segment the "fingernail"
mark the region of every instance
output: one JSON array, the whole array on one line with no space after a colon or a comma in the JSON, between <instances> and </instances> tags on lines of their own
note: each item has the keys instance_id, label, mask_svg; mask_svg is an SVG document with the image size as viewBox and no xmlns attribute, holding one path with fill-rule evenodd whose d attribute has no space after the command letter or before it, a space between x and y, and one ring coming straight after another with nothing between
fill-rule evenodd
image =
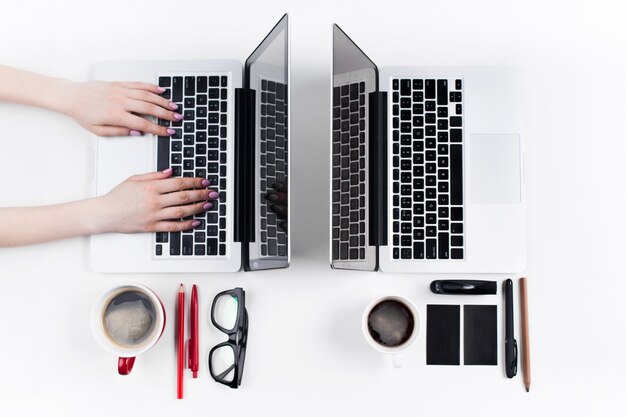
<instances>
[{"instance_id":1,"label":"fingernail","mask_svg":"<svg viewBox=\"0 0 626 417\"><path fill-rule=\"evenodd\" d=\"M181 120L183 119L183 115L182 115L178 113L174 113L174 118L177 120Z\"/></svg>"},{"instance_id":2,"label":"fingernail","mask_svg":"<svg viewBox=\"0 0 626 417\"><path fill-rule=\"evenodd\" d=\"M201 184L204 186L206 186L210 185L210 181L206 179L202 180Z\"/></svg>"},{"instance_id":3,"label":"fingernail","mask_svg":"<svg viewBox=\"0 0 626 417\"><path fill-rule=\"evenodd\" d=\"M278 196L276 194L272 193L268 193L267 195L266 193L266 199L272 202L274 202L278 201Z\"/></svg>"},{"instance_id":4,"label":"fingernail","mask_svg":"<svg viewBox=\"0 0 626 417\"><path fill-rule=\"evenodd\" d=\"M173 110L174 110L178 109L178 105L176 103L170 102L169 103L169 107Z\"/></svg>"},{"instance_id":5,"label":"fingernail","mask_svg":"<svg viewBox=\"0 0 626 417\"><path fill-rule=\"evenodd\" d=\"M176 131L174 129L170 128L168 128L167 131L168 134L172 135L176 133Z\"/></svg>"},{"instance_id":6,"label":"fingernail","mask_svg":"<svg viewBox=\"0 0 626 417\"><path fill-rule=\"evenodd\" d=\"M211 209L213 205L211 203L207 203L203 205L203 209L206 210L210 209L210 207Z\"/></svg>"},{"instance_id":7,"label":"fingernail","mask_svg":"<svg viewBox=\"0 0 626 417\"><path fill-rule=\"evenodd\" d=\"M136 130L131 130L130 133L131 136L135 136L135 137L143 135L140 133L142 132L140 132Z\"/></svg>"},{"instance_id":8,"label":"fingernail","mask_svg":"<svg viewBox=\"0 0 626 417\"><path fill-rule=\"evenodd\" d=\"M157 91L161 93L163 93L165 90L166 89L160 86L157 86Z\"/></svg>"},{"instance_id":9,"label":"fingernail","mask_svg":"<svg viewBox=\"0 0 626 417\"><path fill-rule=\"evenodd\" d=\"M192 226L195 227L196 227L200 225L200 221L196 220L192 222Z\"/></svg>"},{"instance_id":10,"label":"fingernail","mask_svg":"<svg viewBox=\"0 0 626 417\"><path fill-rule=\"evenodd\" d=\"M171 166L170 168L168 168L162 171L162 173L168 174L168 172L169 174L172 170Z\"/></svg>"},{"instance_id":11,"label":"fingernail","mask_svg":"<svg viewBox=\"0 0 626 417\"><path fill-rule=\"evenodd\" d=\"M212 199L215 199L220 195L216 192L214 191L209 193L208 197Z\"/></svg>"}]
</instances>

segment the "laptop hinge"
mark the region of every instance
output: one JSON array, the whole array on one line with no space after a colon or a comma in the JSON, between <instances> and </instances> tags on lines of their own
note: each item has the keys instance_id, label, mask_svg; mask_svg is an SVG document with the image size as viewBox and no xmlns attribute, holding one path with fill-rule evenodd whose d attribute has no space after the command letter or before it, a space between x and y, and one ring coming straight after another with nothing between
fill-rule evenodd
<instances>
[{"instance_id":1,"label":"laptop hinge","mask_svg":"<svg viewBox=\"0 0 626 417\"><path fill-rule=\"evenodd\" d=\"M369 186L368 194L369 198L369 226L370 246L383 246L387 244L387 131L386 111L387 107L387 92L372 92L369 96Z\"/></svg>"},{"instance_id":2,"label":"laptop hinge","mask_svg":"<svg viewBox=\"0 0 626 417\"><path fill-rule=\"evenodd\" d=\"M255 224L252 220L253 196L254 191L253 187L254 167L253 161L254 157L254 115L255 91L250 89L238 88L235 91L235 175L234 179L235 191L234 242L242 242L242 258L247 259L248 243L252 240L254 235L252 231Z\"/></svg>"}]
</instances>

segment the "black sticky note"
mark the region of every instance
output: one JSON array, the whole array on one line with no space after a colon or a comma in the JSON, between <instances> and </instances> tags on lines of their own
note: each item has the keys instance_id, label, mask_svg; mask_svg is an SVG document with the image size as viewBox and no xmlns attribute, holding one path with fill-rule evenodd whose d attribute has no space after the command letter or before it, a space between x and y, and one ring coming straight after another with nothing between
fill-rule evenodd
<instances>
[{"instance_id":1,"label":"black sticky note","mask_svg":"<svg viewBox=\"0 0 626 417\"><path fill-rule=\"evenodd\" d=\"M497 365L497 305L464 305L464 365Z\"/></svg>"},{"instance_id":2,"label":"black sticky note","mask_svg":"<svg viewBox=\"0 0 626 417\"><path fill-rule=\"evenodd\" d=\"M427 305L427 365L460 365L460 305Z\"/></svg>"}]
</instances>

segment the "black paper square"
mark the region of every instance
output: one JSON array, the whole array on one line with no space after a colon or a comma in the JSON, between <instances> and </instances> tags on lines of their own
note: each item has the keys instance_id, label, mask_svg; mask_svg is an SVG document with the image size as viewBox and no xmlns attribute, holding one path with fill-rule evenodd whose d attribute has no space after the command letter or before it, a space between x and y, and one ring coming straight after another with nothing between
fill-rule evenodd
<instances>
[{"instance_id":1,"label":"black paper square","mask_svg":"<svg viewBox=\"0 0 626 417\"><path fill-rule=\"evenodd\" d=\"M460 365L460 305L427 305L427 365Z\"/></svg>"},{"instance_id":2,"label":"black paper square","mask_svg":"<svg viewBox=\"0 0 626 417\"><path fill-rule=\"evenodd\" d=\"M497 365L497 305L464 305L464 365Z\"/></svg>"}]
</instances>

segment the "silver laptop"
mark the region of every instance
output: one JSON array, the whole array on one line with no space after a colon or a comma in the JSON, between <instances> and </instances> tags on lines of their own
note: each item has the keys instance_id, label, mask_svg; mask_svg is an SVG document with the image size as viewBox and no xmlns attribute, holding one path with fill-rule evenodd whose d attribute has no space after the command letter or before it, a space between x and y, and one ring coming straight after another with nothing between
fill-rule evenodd
<instances>
[{"instance_id":1,"label":"silver laptop","mask_svg":"<svg viewBox=\"0 0 626 417\"><path fill-rule=\"evenodd\" d=\"M288 16L284 15L242 66L241 62L230 60L109 62L96 65L92 78L115 81L148 81L166 88L163 95L179 105L178 111L185 116L181 122L157 121L177 131L170 137L153 137L97 138L95 162L95 195L104 195L130 175L172 168L175 176L208 178L221 195L208 212L192 216L202 224L192 230L182 232L126 235L121 233L91 236L91 265L94 270L102 272L224 272L288 267L290 259L290 242L287 224L289 216L289 128L288 117L290 113L289 87L290 73ZM273 188L287 193L287 204L278 207L265 197Z\"/></svg>"},{"instance_id":2,"label":"silver laptop","mask_svg":"<svg viewBox=\"0 0 626 417\"><path fill-rule=\"evenodd\" d=\"M514 69L502 67L386 67L379 69L338 26L334 24L331 99L331 164L330 253L331 267L340 269L458 273L518 272L524 269L526 261L526 223L522 152L521 85Z\"/></svg>"}]
</instances>

